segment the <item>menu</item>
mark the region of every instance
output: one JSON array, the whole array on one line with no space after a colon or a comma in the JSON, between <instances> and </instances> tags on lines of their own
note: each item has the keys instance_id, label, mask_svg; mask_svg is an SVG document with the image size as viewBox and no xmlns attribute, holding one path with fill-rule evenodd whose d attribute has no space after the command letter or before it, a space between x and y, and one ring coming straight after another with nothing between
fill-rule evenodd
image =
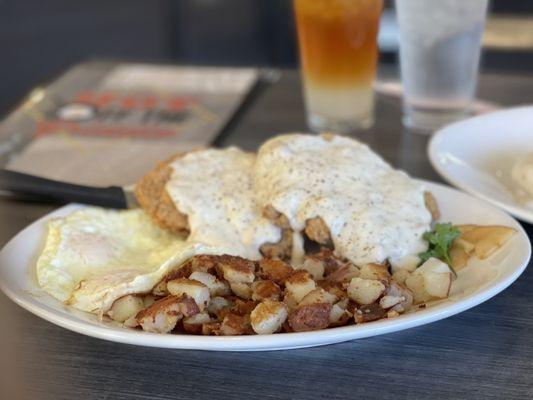
<instances>
[{"instance_id":1,"label":"menu","mask_svg":"<svg viewBox=\"0 0 533 400\"><path fill-rule=\"evenodd\" d=\"M47 87L35 89L24 103L4 120L0 126L0 162L10 169L70 182L98 186L131 184L160 161L178 152L209 145L232 117L258 80L258 70L248 68L219 68L100 62L91 62L74 67Z\"/></svg>"}]
</instances>

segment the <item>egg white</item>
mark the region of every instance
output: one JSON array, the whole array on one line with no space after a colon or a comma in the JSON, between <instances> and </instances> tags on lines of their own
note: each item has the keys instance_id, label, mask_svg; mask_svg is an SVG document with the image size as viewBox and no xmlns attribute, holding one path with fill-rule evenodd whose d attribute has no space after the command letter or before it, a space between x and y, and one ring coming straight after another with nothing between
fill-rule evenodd
<instances>
[{"instance_id":1,"label":"egg white","mask_svg":"<svg viewBox=\"0 0 533 400\"><path fill-rule=\"evenodd\" d=\"M101 314L107 311L116 299L127 294L149 292L163 277L169 270L179 265L195 254L222 254L223 250L199 244L188 243L156 226L142 210L118 211L92 207L79 210L67 216L51 220L48 225L48 232L43 250L37 262L37 276L39 284L45 291L59 300L81 310Z\"/></svg>"}]
</instances>

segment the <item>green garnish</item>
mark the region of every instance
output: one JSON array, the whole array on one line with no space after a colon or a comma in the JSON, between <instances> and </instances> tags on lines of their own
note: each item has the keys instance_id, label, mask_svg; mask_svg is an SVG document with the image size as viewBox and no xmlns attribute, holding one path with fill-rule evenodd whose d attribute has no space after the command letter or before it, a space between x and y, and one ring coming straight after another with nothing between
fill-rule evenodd
<instances>
[{"instance_id":1,"label":"green garnish","mask_svg":"<svg viewBox=\"0 0 533 400\"><path fill-rule=\"evenodd\" d=\"M449 250L454 240L455 239L460 236L460 231L456 228L453 227L451 223L439 223L435 225L433 230L428 232L424 233L423 237L429 244L428 251L418 254L422 261L422 263L432 257L445 261L456 276L456 274L452 266L452 262L449 254Z\"/></svg>"}]
</instances>

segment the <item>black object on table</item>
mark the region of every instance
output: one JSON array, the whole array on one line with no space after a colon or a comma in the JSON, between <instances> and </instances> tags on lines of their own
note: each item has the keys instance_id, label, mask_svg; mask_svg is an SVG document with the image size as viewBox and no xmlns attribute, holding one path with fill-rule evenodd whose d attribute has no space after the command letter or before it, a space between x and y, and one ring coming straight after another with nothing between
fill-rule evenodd
<instances>
[{"instance_id":1,"label":"black object on table","mask_svg":"<svg viewBox=\"0 0 533 400\"><path fill-rule=\"evenodd\" d=\"M464 399L533 399L533 271L530 266L516 282L496 297L470 310L442 321L392 334L316 348L260 353L225 353L147 348L102 341L71 332L44 321L17 306L0 293L0 399L176 399L205 398L238 399L259 398L282 399ZM286 71L280 81L267 89L217 143L222 146L233 144L252 150L261 142L275 133L306 130L299 81L296 72ZM403 131L400 123L401 111L399 98L378 96L376 122L372 131L359 136L396 167L404 169L415 177L441 181L429 164L426 154L427 137ZM480 81L480 98L508 105L532 101L533 76L499 75L484 74ZM23 227L52 210L51 206L4 200L0 200L0 245L4 244ZM530 237L533 233L531 225L523 224Z\"/></svg>"}]
</instances>

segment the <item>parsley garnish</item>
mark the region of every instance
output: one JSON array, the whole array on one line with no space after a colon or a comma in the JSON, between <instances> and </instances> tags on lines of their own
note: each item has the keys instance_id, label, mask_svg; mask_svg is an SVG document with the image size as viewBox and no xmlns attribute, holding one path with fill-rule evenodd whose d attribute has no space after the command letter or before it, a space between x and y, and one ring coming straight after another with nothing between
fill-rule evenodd
<instances>
[{"instance_id":1,"label":"parsley garnish","mask_svg":"<svg viewBox=\"0 0 533 400\"><path fill-rule=\"evenodd\" d=\"M423 237L429 244L428 251L418 254L422 261L422 263L433 257L441 260L447 263L451 270L456 275L451 264L452 262L449 254L449 250L454 240L455 239L460 236L460 231L456 228L453 227L451 223L439 223L435 225L433 230L428 232L424 233Z\"/></svg>"}]
</instances>

